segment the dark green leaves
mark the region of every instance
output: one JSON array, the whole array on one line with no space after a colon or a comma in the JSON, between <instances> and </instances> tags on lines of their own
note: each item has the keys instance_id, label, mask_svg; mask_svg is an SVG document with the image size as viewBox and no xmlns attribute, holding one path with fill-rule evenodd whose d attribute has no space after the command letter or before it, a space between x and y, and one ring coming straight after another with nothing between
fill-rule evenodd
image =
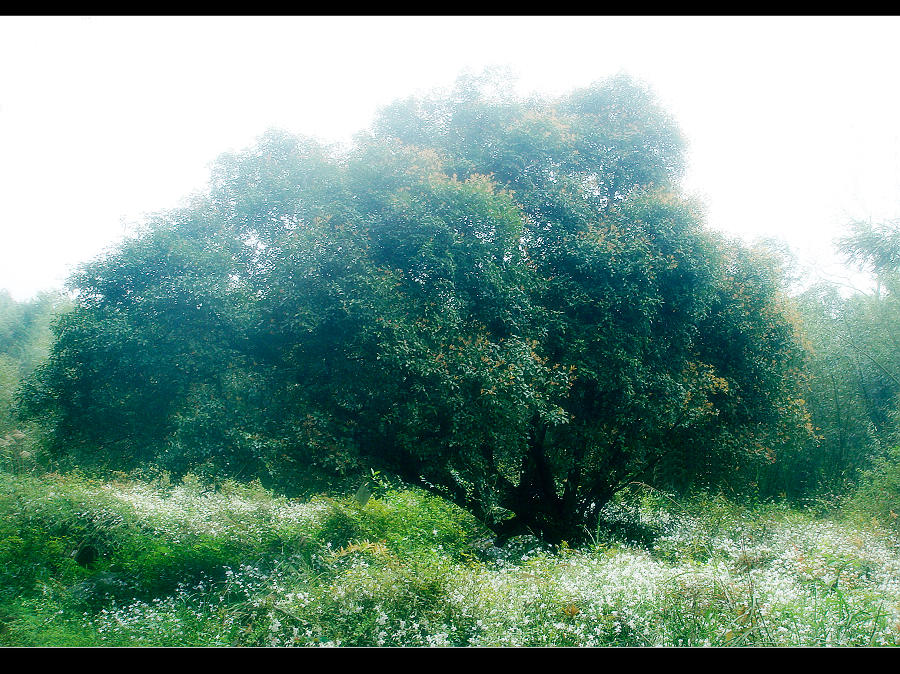
<instances>
[{"instance_id":1,"label":"dark green leaves","mask_svg":"<svg viewBox=\"0 0 900 674\"><path fill-rule=\"evenodd\" d=\"M518 100L502 79L463 79L452 92L390 105L350 152L339 155L310 141L272 131L245 152L220 158L207 195L148 224L147 231L72 277L80 306L58 329L56 349L36 395L57 417L57 446L129 464L153 459L180 471L204 464L237 474L260 474L289 488L315 473L343 476L372 467L420 483L466 507L502 535L531 531L552 540L582 541L614 491L632 480L654 480L664 465L687 465L682 482L725 479L730 471L776 449L768 424L776 413L803 408L789 395L800 350L771 276L753 268L753 258L706 233L696 207L681 197L676 183L683 166L682 139L646 89L620 77L557 100ZM790 442L799 411L778 426L781 446Z\"/></svg>"}]
</instances>

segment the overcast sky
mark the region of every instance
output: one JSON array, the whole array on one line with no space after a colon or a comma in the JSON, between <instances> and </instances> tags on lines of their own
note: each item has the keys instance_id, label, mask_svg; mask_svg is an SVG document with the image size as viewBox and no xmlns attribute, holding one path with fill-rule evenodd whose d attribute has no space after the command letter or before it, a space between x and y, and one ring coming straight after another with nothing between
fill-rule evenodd
<instances>
[{"instance_id":1,"label":"overcast sky","mask_svg":"<svg viewBox=\"0 0 900 674\"><path fill-rule=\"evenodd\" d=\"M147 213L168 208L205 184L210 163L222 152L244 148L271 126L329 141L345 142L370 123L377 108L398 98L450 85L459 74L504 65L517 74L521 93L558 94L623 71L648 83L680 125L689 143L689 170L684 187L706 202L709 226L746 238L783 238L803 263L833 274L832 242L849 220L900 218L900 17L572 17L0 17L0 285L20 300L61 285L72 267L101 253Z\"/></svg>"}]
</instances>

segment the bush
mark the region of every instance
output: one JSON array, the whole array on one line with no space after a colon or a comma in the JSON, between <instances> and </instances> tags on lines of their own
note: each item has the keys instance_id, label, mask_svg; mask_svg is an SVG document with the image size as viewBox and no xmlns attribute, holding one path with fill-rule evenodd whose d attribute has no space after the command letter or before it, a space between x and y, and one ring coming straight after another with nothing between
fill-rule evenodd
<instances>
[{"instance_id":1,"label":"bush","mask_svg":"<svg viewBox=\"0 0 900 674\"><path fill-rule=\"evenodd\" d=\"M846 511L852 516L873 519L882 524L900 531L900 447L893 447L874 461L871 469L862 472L860 481L856 490L847 501Z\"/></svg>"}]
</instances>

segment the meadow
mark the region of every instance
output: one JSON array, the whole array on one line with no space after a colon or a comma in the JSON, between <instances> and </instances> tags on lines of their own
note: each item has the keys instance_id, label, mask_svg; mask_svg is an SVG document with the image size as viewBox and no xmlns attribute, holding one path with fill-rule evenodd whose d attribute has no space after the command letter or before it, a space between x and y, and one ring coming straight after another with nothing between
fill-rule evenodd
<instances>
[{"instance_id":1,"label":"meadow","mask_svg":"<svg viewBox=\"0 0 900 674\"><path fill-rule=\"evenodd\" d=\"M890 510L885 519L846 504L811 503L806 507L769 503L742 506L721 495L701 494L678 498L637 485L608 506L593 544L579 549L546 545L529 536L516 537L500 548L471 516L441 498L412 487L379 482L369 500L315 496L305 500L284 498L255 483L206 483L191 474L177 484L164 475L92 477L80 472L39 474L0 472L0 645L9 646L882 646L900 642L900 543Z\"/></svg>"}]
</instances>

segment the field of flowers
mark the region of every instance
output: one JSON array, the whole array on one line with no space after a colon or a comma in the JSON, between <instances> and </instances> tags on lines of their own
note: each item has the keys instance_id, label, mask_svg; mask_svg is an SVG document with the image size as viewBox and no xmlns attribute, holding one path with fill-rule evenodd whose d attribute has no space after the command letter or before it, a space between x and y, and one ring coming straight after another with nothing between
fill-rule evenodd
<instances>
[{"instance_id":1,"label":"field of flowers","mask_svg":"<svg viewBox=\"0 0 900 674\"><path fill-rule=\"evenodd\" d=\"M676 500L649 490L630 493L606 509L604 531L588 549L549 548L526 536L498 548L471 517L438 498L412 488L380 488L364 505L351 498L317 497L304 502L282 498L256 485L225 483L213 489L190 478L175 486L164 481L94 480L77 474L32 476L0 473L0 645L309 646L839 646L897 645L900 640L900 540L890 526L774 505L743 507L715 495Z\"/></svg>"}]
</instances>

